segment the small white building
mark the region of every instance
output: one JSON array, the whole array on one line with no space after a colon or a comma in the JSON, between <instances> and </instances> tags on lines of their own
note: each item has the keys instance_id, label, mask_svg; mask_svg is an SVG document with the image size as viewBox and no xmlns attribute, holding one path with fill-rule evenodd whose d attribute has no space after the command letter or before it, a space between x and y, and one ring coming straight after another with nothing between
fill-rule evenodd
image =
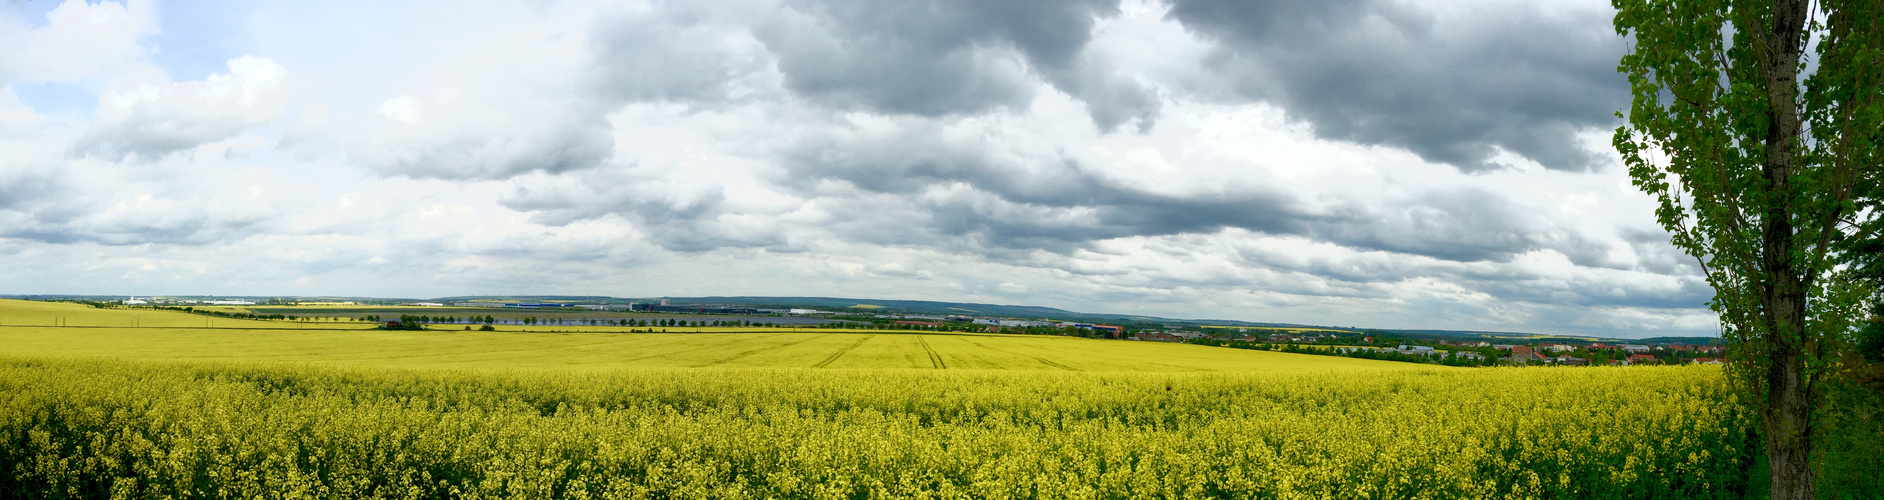
<instances>
[{"instance_id":1,"label":"small white building","mask_svg":"<svg viewBox=\"0 0 1884 500\"><path fill-rule=\"evenodd\" d=\"M980 325L1006 327L1032 327L1051 326L1054 322L998 318L973 318L972 323Z\"/></svg>"},{"instance_id":2,"label":"small white building","mask_svg":"<svg viewBox=\"0 0 1884 500\"><path fill-rule=\"evenodd\" d=\"M146 305L150 303L145 300L139 299L135 297L131 297L126 299L121 302L124 305Z\"/></svg>"}]
</instances>

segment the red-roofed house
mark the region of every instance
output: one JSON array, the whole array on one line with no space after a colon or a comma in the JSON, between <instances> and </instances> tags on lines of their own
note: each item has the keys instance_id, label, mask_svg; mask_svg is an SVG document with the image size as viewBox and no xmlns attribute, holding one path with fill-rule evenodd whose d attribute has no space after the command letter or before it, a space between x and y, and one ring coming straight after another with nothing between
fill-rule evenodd
<instances>
[{"instance_id":1,"label":"red-roofed house","mask_svg":"<svg viewBox=\"0 0 1884 500\"><path fill-rule=\"evenodd\" d=\"M1537 361L1547 361L1547 359L1540 355L1530 346L1514 346L1511 350L1512 354L1509 358L1512 362L1522 364Z\"/></svg>"},{"instance_id":2,"label":"red-roofed house","mask_svg":"<svg viewBox=\"0 0 1884 500\"><path fill-rule=\"evenodd\" d=\"M1137 340L1168 342L1180 342L1184 339L1171 334L1162 332L1139 332L1136 336Z\"/></svg>"}]
</instances>

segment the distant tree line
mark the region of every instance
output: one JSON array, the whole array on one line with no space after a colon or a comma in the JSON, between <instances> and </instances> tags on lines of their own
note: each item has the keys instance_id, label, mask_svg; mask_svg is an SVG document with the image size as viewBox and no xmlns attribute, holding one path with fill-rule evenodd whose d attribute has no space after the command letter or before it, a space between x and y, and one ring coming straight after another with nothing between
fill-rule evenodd
<instances>
[{"instance_id":1,"label":"distant tree line","mask_svg":"<svg viewBox=\"0 0 1884 500\"><path fill-rule=\"evenodd\" d=\"M1291 343L1279 344L1205 338L1189 340L1187 343L1213 346L1289 353L1415 363L1434 364L1449 366L1492 366L1498 363L1498 357L1481 355L1479 360L1464 356L1449 355L1443 351L1435 351L1435 354L1412 354L1368 348L1352 348L1346 349L1330 346L1307 346Z\"/></svg>"}]
</instances>

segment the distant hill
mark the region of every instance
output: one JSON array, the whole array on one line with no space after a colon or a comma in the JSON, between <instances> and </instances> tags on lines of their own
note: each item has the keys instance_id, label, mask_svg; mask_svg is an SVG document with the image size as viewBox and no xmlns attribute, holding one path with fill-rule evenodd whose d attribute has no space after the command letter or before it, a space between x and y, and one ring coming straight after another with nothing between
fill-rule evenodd
<instances>
[{"instance_id":1,"label":"distant hill","mask_svg":"<svg viewBox=\"0 0 1884 500\"><path fill-rule=\"evenodd\" d=\"M1479 340L1491 342L1616 342L1666 344L1705 344L1719 340L1711 337L1659 337L1648 339L1625 339L1591 336L1559 335L1519 332L1454 331L1448 330L1338 327L1334 326L1205 319L1183 319L1133 315L1078 312L1049 307L909 300L892 300L822 297L709 296L705 297L666 297L673 304L739 304L782 308L789 307L807 308L864 314L896 313L947 316L953 315L988 316L1024 319L1045 319L1099 323L1162 324L1177 327L1203 325L1285 329L1292 328L1397 334L1411 337L1453 340Z\"/></svg>"},{"instance_id":2,"label":"distant hill","mask_svg":"<svg viewBox=\"0 0 1884 500\"><path fill-rule=\"evenodd\" d=\"M671 302L677 304L740 304L782 307L791 306L838 310L858 309L852 312L875 311L938 315L958 315L1039 318L1067 318L1073 316L1096 316L1049 307L929 301L864 299L821 297L763 297L741 296L711 296L707 297L683 297L667 298Z\"/></svg>"},{"instance_id":3,"label":"distant hill","mask_svg":"<svg viewBox=\"0 0 1884 500\"><path fill-rule=\"evenodd\" d=\"M666 297L672 304L736 304L777 307L798 307L864 314L887 314L894 313L941 316L984 316L1008 318L1107 323L1152 323L1270 327L1313 327L1309 325L1246 322L1230 320L1208 320L1180 319L1138 315L1080 312L1040 306L1007 305L910 300L891 300L823 297L764 297L742 296L712 296L708 297Z\"/></svg>"},{"instance_id":4,"label":"distant hill","mask_svg":"<svg viewBox=\"0 0 1884 500\"><path fill-rule=\"evenodd\" d=\"M651 297L631 298L572 295L546 295L490 296L441 297L422 300L437 302L556 302L578 304L656 303L664 299L673 304L716 304L757 306L767 308L807 308L858 314L909 314L939 316L976 316L1131 325L1135 327L1170 327L1221 326L1280 329L1308 329L1395 334L1416 338L1455 340L1479 340L1491 342L1621 342L1645 344L1707 344L1719 342L1715 337L1657 337L1634 339L1512 332L1463 331L1419 329L1367 328L1207 319L1184 319L1122 314L1079 312L1049 307L911 300L892 300L826 297L709 296L701 297ZM0 295L4 297L37 300L119 300L122 296L71 295ZM368 303L413 301L418 299L351 297L318 297L319 300L355 300ZM314 297L214 296L221 298L242 298L262 302L272 298L314 300ZM176 295L172 297L208 297Z\"/></svg>"},{"instance_id":5,"label":"distant hill","mask_svg":"<svg viewBox=\"0 0 1884 500\"><path fill-rule=\"evenodd\" d=\"M459 296L434 298L425 300L440 302L485 301L499 302L508 301L531 302L556 302L579 303L613 303L623 301L619 298L604 296L559 296L552 295L548 296Z\"/></svg>"},{"instance_id":6,"label":"distant hill","mask_svg":"<svg viewBox=\"0 0 1884 500\"><path fill-rule=\"evenodd\" d=\"M1629 343L1650 344L1699 344L1703 345L1708 344L1717 343L1721 340L1716 337L1651 337L1647 338L1630 340Z\"/></svg>"}]
</instances>

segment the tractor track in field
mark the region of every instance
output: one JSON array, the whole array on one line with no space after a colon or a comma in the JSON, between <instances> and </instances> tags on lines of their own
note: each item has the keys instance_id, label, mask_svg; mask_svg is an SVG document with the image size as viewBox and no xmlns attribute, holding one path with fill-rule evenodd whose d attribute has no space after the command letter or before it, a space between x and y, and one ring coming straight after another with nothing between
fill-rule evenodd
<instances>
[{"instance_id":1,"label":"tractor track in field","mask_svg":"<svg viewBox=\"0 0 1884 500\"><path fill-rule=\"evenodd\" d=\"M970 343L978 347L992 351L997 352L1030 358L1045 365L1068 371L1080 371L1079 369L1052 361L1043 357L1021 353L1000 349L991 348L973 340L969 340Z\"/></svg>"},{"instance_id":2,"label":"tractor track in field","mask_svg":"<svg viewBox=\"0 0 1884 500\"><path fill-rule=\"evenodd\" d=\"M925 336L918 336L918 341L922 348L927 352L933 368L942 369L947 369L947 364L943 359L928 343Z\"/></svg>"},{"instance_id":3,"label":"tractor track in field","mask_svg":"<svg viewBox=\"0 0 1884 500\"><path fill-rule=\"evenodd\" d=\"M416 352L410 349L396 350L373 354L393 354L389 356L377 356L350 358L357 360L384 360L418 358L445 358L495 354L508 355L513 358L517 354L561 350L581 350L585 352L595 352L584 348L618 345L639 340L637 339L620 339L577 344L554 345L524 344L520 347L500 347L476 350L431 352ZM669 342L657 345L673 344L678 342Z\"/></svg>"},{"instance_id":4,"label":"tractor track in field","mask_svg":"<svg viewBox=\"0 0 1884 500\"><path fill-rule=\"evenodd\" d=\"M725 347L727 344L715 344L667 352L663 352L641 356L621 359L618 361L635 361L647 359L663 357L686 353L690 353L705 350ZM684 343L684 340L675 340L677 341L664 344L662 346L678 344Z\"/></svg>"},{"instance_id":5,"label":"tractor track in field","mask_svg":"<svg viewBox=\"0 0 1884 500\"><path fill-rule=\"evenodd\" d=\"M875 336L876 335L867 335L860 339L856 342L836 352L826 359L814 365L813 368L823 368L833 363L844 355L858 347Z\"/></svg>"},{"instance_id":6,"label":"tractor track in field","mask_svg":"<svg viewBox=\"0 0 1884 500\"><path fill-rule=\"evenodd\" d=\"M383 331L373 328L303 328L267 326L261 327L251 327L239 326L235 327L219 326L188 326L184 325L170 326L120 326L98 325L25 325L10 324L0 326L0 328L48 328L71 329L130 329L153 330L255 330L278 331L305 331L309 332L328 331L343 331L364 332ZM444 331L448 332L452 330L426 330L430 331Z\"/></svg>"},{"instance_id":7,"label":"tractor track in field","mask_svg":"<svg viewBox=\"0 0 1884 500\"><path fill-rule=\"evenodd\" d=\"M812 337L807 338L795 341L782 343L777 345L764 347L741 352L729 357L717 360L703 366L710 366L723 364L743 358L757 353L784 348L796 344L829 336L829 334Z\"/></svg>"}]
</instances>

